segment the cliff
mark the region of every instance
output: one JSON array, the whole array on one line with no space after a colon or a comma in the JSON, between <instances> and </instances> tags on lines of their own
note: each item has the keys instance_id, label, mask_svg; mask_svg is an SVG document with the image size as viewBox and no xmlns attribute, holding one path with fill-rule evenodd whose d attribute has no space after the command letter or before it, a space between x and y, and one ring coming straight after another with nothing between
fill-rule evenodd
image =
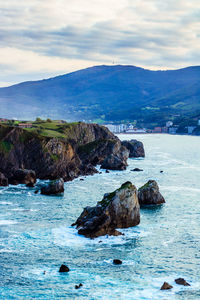
<instances>
[{"instance_id":1,"label":"cliff","mask_svg":"<svg viewBox=\"0 0 200 300\"><path fill-rule=\"evenodd\" d=\"M105 127L94 124L78 123L57 124L56 129L46 130L42 122L40 127L25 129L4 125L0 125L0 170L8 179L12 178L15 171L19 169L27 169L35 171L37 179L54 179L62 177L66 181L71 180L81 175L88 175L97 172L95 166L102 163L108 156L112 155L120 160L124 170L129 151L121 144L120 140L116 137Z\"/></svg>"}]
</instances>

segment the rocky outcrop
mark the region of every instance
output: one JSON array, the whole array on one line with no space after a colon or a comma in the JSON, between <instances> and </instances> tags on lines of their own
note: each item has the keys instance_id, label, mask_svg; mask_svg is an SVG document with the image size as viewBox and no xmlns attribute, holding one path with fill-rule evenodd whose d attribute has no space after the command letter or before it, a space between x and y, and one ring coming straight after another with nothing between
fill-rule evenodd
<instances>
[{"instance_id":1,"label":"rocky outcrop","mask_svg":"<svg viewBox=\"0 0 200 300\"><path fill-rule=\"evenodd\" d=\"M129 151L129 156L130 158L135 157L145 157L145 153L143 143L134 139L133 139L129 141L125 140L127 141L122 141L122 145L126 147Z\"/></svg>"},{"instance_id":2,"label":"rocky outcrop","mask_svg":"<svg viewBox=\"0 0 200 300\"><path fill-rule=\"evenodd\" d=\"M102 201L98 202L95 207L88 207L84 208L83 212L74 224L78 230L78 233L87 237L92 238L105 235L120 235L121 233L115 229L120 228L126 228L138 225L140 221L140 209L138 200L137 191L136 187L130 182L125 182L120 188L115 191L111 193L105 194Z\"/></svg>"},{"instance_id":3,"label":"rocky outcrop","mask_svg":"<svg viewBox=\"0 0 200 300\"><path fill-rule=\"evenodd\" d=\"M153 180L149 180L145 185L138 189L138 196L139 202L141 206L150 205L157 205L165 203L165 199L164 198L159 191L159 188L157 182Z\"/></svg>"},{"instance_id":4,"label":"rocky outcrop","mask_svg":"<svg viewBox=\"0 0 200 300\"><path fill-rule=\"evenodd\" d=\"M8 180L3 173L0 173L0 186L8 186Z\"/></svg>"},{"instance_id":5,"label":"rocky outcrop","mask_svg":"<svg viewBox=\"0 0 200 300\"><path fill-rule=\"evenodd\" d=\"M100 164L102 169L118 170L122 170L126 169L127 164L127 160L129 156L129 153L127 149L123 146L121 144L120 140L117 138L111 139L109 138L108 140L104 139L87 144L79 147L78 152L80 159L86 163L90 163L93 165Z\"/></svg>"},{"instance_id":6,"label":"rocky outcrop","mask_svg":"<svg viewBox=\"0 0 200 300\"><path fill-rule=\"evenodd\" d=\"M177 278L179 279L175 279L176 284L186 286L190 286L190 284L183 278Z\"/></svg>"},{"instance_id":7,"label":"rocky outcrop","mask_svg":"<svg viewBox=\"0 0 200 300\"><path fill-rule=\"evenodd\" d=\"M34 186L34 185L36 182L36 176L35 171L31 170L23 169L17 169L19 170L15 170L12 177L9 179L9 183L12 184L25 184L29 186Z\"/></svg>"},{"instance_id":8,"label":"rocky outcrop","mask_svg":"<svg viewBox=\"0 0 200 300\"><path fill-rule=\"evenodd\" d=\"M102 170L103 169L116 170L125 170L127 165L127 160L129 156L129 152L123 145L122 147L119 141L113 145L113 147L112 154L111 154L104 159L101 165Z\"/></svg>"},{"instance_id":9,"label":"rocky outcrop","mask_svg":"<svg viewBox=\"0 0 200 300\"><path fill-rule=\"evenodd\" d=\"M64 181L62 178L57 180L52 181L41 188L41 194L48 195L55 195L62 194L64 191Z\"/></svg>"},{"instance_id":10,"label":"rocky outcrop","mask_svg":"<svg viewBox=\"0 0 200 300\"><path fill-rule=\"evenodd\" d=\"M75 285L75 289L78 289L82 287L84 285L81 283L77 285Z\"/></svg>"},{"instance_id":11,"label":"rocky outcrop","mask_svg":"<svg viewBox=\"0 0 200 300\"><path fill-rule=\"evenodd\" d=\"M59 269L60 274L61 273L65 273L70 271L70 270L66 265L62 264Z\"/></svg>"},{"instance_id":12,"label":"rocky outcrop","mask_svg":"<svg viewBox=\"0 0 200 300\"><path fill-rule=\"evenodd\" d=\"M118 259L114 259L113 262L113 264L117 265L121 265L122 263L122 261Z\"/></svg>"},{"instance_id":13,"label":"rocky outcrop","mask_svg":"<svg viewBox=\"0 0 200 300\"><path fill-rule=\"evenodd\" d=\"M168 290L173 288L174 287L169 284L170 283L164 282L161 288L161 290Z\"/></svg>"},{"instance_id":14,"label":"rocky outcrop","mask_svg":"<svg viewBox=\"0 0 200 300\"><path fill-rule=\"evenodd\" d=\"M11 127L4 125L0 125L0 170L9 180L14 182L14 175L17 170L22 169L32 170L36 173L36 177L40 179L48 179L52 180L62 178L66 181L72 180L81 175L89 175L97 172L95 165L101 165L109 157L113 155L117 163L115 163L115 169L124 169L127 164L127 149L121 145L120 140L116 137L105 127L94 124L88 124L80 123L67 124L61 125L59 134L63 133L63 138L55 138L42 135L36 131L28 131L21 128Z\"/></svg>"}]
</instances>

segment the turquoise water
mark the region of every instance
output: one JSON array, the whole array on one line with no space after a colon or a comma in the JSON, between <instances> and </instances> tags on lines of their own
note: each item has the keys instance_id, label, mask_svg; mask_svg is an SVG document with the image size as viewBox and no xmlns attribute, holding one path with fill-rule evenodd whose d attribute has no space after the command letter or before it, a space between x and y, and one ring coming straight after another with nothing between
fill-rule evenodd
<instances>
[{"instance_id":1,"label":"turquoise water","mask_svg":"<svg viewBox=\"0 0 200 300\"><path fill-rule=\"evenodd\" d=\"M65 192L63 197L52 197L34 194L34 190L23 186L12 186L0 189L0 299L140 299L200 299L200 193L200 138L187 136L153 135L137 135L138 139L144 142L146 153L146 159L129 159L129 166L125 172L113 171L88 177L81 181L77 179L72 182L65 183ZM158 183L161 191L167 202L162 207L141 209L141 222L139 226L123 230L125 236L115 237L101 237L94 240L90 240L78 235L75 229L70 226L76 219L82 211L83 207L96 204L102 198L104 193L113 191L128 179L139 188L149 179L155 179ZM174 278L183 277L191 283L191 287L184 287L174 284ZM160 287L165 280L175 287L169 291L160 291ZM66 274L61 274L57 271L62 263L67 264L71 271ZM124 261L122 265L116 266L111 263L114 258L118 258ZM135 167L143 168L144 172L130 172ZM81 289L75 290L74 285L80 283L84 284ZM121 139L132 139L131 135L120 136Z\"/></svg>"}]
</instances>

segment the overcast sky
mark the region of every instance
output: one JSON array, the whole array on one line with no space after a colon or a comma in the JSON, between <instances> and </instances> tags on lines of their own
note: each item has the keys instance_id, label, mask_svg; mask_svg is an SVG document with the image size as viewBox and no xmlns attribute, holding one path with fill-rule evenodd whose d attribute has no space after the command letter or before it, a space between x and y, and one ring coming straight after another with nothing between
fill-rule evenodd
<instances>
[{"instance_id":1,"label":"overcast sky","mask_svg":"<svg viewBox=\"0 0 200 300\"><path fill-rule=\"evenodd\" d=\"M151 69L173 69L193 65L200 65L200 0L68 0L0 0L0 63L1 67L0 78L0 87L22 81L46 78L95 65L106 64L129 64Z\"/></svg>"}]
</instances>

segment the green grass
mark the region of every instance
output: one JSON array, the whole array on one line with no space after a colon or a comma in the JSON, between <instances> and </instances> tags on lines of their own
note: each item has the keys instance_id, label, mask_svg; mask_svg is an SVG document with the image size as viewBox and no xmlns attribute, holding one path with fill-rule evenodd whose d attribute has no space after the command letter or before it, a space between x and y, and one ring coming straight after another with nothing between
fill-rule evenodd
<instances>
[{"instance_id":1,"label":"green grass","mask_svg":"<svg viewBox=\"0 0 200 300\"><path fill-rule=\"evenodd\" d=\"M75 125L79 123L75 122L77 123L71 123L61 124L55 121L49 122L42 121L40 122L33 122L33 127L31 128L25 128L26 131L30 132L34 132L34 131L39 135L46 137L57 138L68 138L69 136L69 132L73 130L74 126Z\"/></svg>"},{"instance_id":2,"label":"green grass","mask_svg":"<svg viewBox=\"0 0 200 300\"><path fill-rule=\"evenodd\" d=\"M42 136L46 137L59 138L63 138L67 137L63 134L57 131L53 130L44 129L42 130L38 133Z\"/></svg>"},{"instance_id":3,"label":"green grass","mask_svg":"<svg viewBox=\"0 0 200 300\"><path fill-rule=\"evenodd\" d=\"M13 144L11 142L5 141L0 141L0 152L4 152L2 153L7 154L12 150L13 147Z\"/></svg>"},{"instance_id":4,"label":"green grass","mask_svg":"<svg viewBox=\"0 0 200 300\"><path fill-rule=\"evenodd\" d=\"M52 129L56 130L63 124L60 124L56 122L52 122L54 121L50 122L34 122L32 123L34 127L47 129L51 129L52 131Z\"/></svg>"},{"instance_id":5,"label":"green grass","mask_svg":"<svg viewBox=\"0 0 200 300\"><path fill-rule=\"evenodd\" d=\"M133 189L132 183L128 181L126 182L125 183L121 185L121 187L117 189L113 192L112 192L105 196L102 200L98 202L98 205L100 205L104 208L108 206L110 202L115 197L116 193L122 190L127 188L129 189Z\"/></svg>"}]
</instances>

